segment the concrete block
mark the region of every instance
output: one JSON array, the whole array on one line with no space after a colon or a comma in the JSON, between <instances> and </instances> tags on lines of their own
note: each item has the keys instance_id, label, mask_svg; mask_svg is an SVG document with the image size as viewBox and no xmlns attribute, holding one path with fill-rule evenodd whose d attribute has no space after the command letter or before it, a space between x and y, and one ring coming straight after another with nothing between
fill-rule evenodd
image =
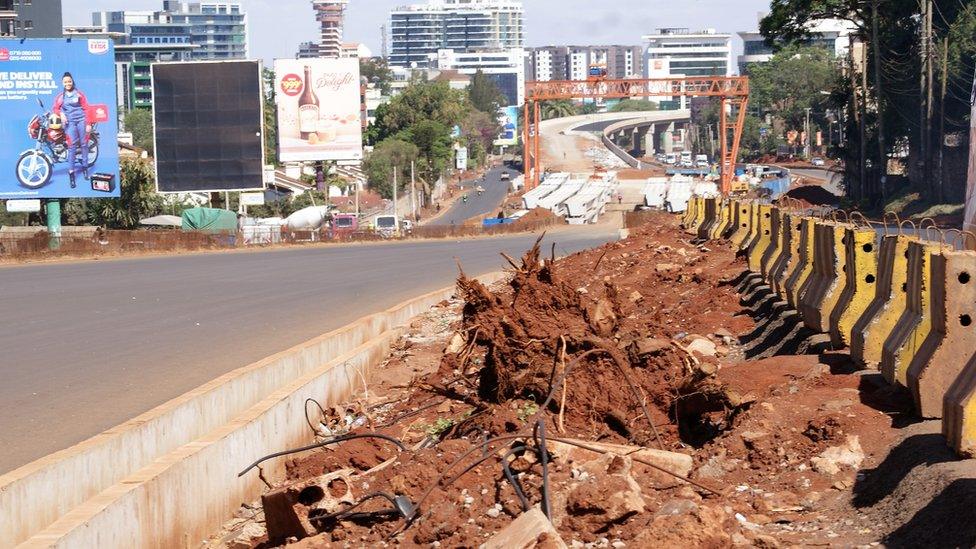
<instances>
[{"instance_id":1,"label":"concrete block","mask_svg":"<svg viewBox=\"0 0 976 549\"><path fill-rule=\"evenodd\" d=\"M784 285L787 301L794 309L798 309L800 297L807 285L813 270L815 258L814 248L816 219L811 217L805 217L800 220L798 234L797 258L789 273Z\"/></svg>"},{"instance_id":2,"label":"concrete block","mask_svg":"<svg viewBox=\"0 0 976 549\"><path fill-rule=\"evenodd\" d=\"M717 240L722 238L730 226L732 213L732 202L727 200L721 200L719 204L718 215L718 220L713 227L708 236L710 240Z\"/></svg>"},{"instance_id":3,"label":"concrete block","mask_svg":"<svg viewBox=\"0 0 976 549\"><path fill-rule=\"evenodd\" d=\"M757 228L755 232L754 238L750 241L747 249L749 270L756 273L761 273L761 261L766 251L770 245L772 237L772 206L767 204L760 204L757 209L756 216Z\"/></svg>"},{"instance_id":4,"label":"concrete block","mask_svg":"<svg viewBox=\"0 0 976 549\"><path fill-rule=\"evenodd\" d=\"M832 346L836 349L850 346L854 325L871 303L876 293L877 279L877 234L873 229L848 227L844 232L845 276L844 288L837 302L830 311L829 326Z\"/></svg>"},{"instance_id":5,"label":"concrete block","mask_svg":"<svg viewBox=\"0 0 976 549\"><path fill-rule=\"evenodd\" d=\"M741 249L743 245L750 236L752 229L752 225L753 217L752 213L755 206L753 202L738 202L735 216L736 220L736 227L730 236L730 241L736 249Z\"/></svg>"},{"instance_id":6,"label":"concrete block","mask_svg":"<svg viewBox=\"0 0 976 549\"><path fill-rule=\"evenodd\" d=\"M878 256L878 279L873 300L852 328L851 349L851 357L859 364L866 367L879 368L884 343L894 329L898 321L905 313L907 305L908 257L909 243L917 239L903 235L894 234L883 237Z\"/></svg>"},{"instance_id":7,"label":"concrete block","mask_svg":"<svg viewBox=\"0 0 976 549\"><path fill-rule=\"evenodd\" d=\"M711 232L714 230L716 224L718 223L721 200L717 198L705 198L704 203L703 218L697 229L697 235L700 240L709 240Z\"/></svg>"},{"instance_id":8,"label":"concrete block","mask_svg":"<svg viewBox=\"0 0 976 549\"><path fill-rule=\"evenodd\" d=\"M938 245L914 241L908 244L908 263L906 305L905 312L899 319L882 347L881 373L889 383L907 386L907 371L914 358L921 350L931 331L932 324L931 275L931 262L934 255L941 253L942 249Z\"/></svg>"},{"instance_id":9,"label":"concrete block","mask_svg":"<svg viewBox=\"0 0 976 549\"><path fill-rule=\"evenodd\" d=\"M784 249L783 228L783 217L785 212L776 206L771 209L771 228L770 243L760 259L760 272L767 283L772 287L773 281L770 275L774 264L778 260L782 254Z\"/></svg>"},{"instance_id":10,"label":"concrete block","mask_svg":"<svg viewBox=\"0 0 976 549\"><path fill-rule=\"evenodd\" d=\"M553 525L537 505L521 515L517 519L486 541L480 548L484 549L566 549L566 545Z\"/></svg>"},{"instance_id":11,"label":"concrete block","mask_svg":"<svg viewBox=\"0 0 976 549\"><path fill-rule=\"evenodd\" d=\"M945 251L932 257L931 274L932 331L909 366L907 374L909 388L915 400L917 411L922 417L931 418L941 417L943 410L943 400L950 387L976 352L976 262L976 251Z\"/></svg>"},{"instance_id":12,"label":"concrete block","mask_svg":"<svg viewBox=\"0 0 976 549\"><path fill-rule=\"evenodd\" d=\"M957 454L964 458L976 458L976 356L967 362L962 371L947 392L943 401L943 413L942 430L949 444Z\"/></svg>"},{"instance_id":13,"label":"concrete block","mask_svg":"<svg viewBox=\"0 0 976 549\"><path fill-rule=\"evenodd\" d=\"M778 294L781 299L786 300L786 283L790 273L799 261L800 233L801 227L800 223L801 217L795 213L784 214L781 224L783 246L782 253L773 264L770 274L770 285L774 292Z\"/></svg>"},{"instance_id":14,"label":"concrete block","mask_svg":"<svg viewBox=\"0 0 976 549\"><path fill-rule=\"evenodd\" d=\"M844 272L846 264L844 235L847 225L833 222L818 222L815 227L814 240L814 268L805 288L801 292L798 309L806 327L816 332L829 333L829 315L838 301L846 283Z\"/></svg>"}]
</instances>

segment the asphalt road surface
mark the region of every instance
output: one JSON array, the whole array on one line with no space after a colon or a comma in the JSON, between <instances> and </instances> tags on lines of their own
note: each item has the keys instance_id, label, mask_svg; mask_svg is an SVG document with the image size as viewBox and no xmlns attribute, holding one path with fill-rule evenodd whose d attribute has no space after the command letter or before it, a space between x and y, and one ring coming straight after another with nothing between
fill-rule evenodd
<instances>
[{"instance_id":1,"label":"asphalt road surface","mask_svg":"<svg viewBox=\"0 0 976 549\"><path fill-rule=\"evenodd\" d=\"M465 183L462 188L462 192L467 194L467 201L458 199L449 211L439 218L431 222L431 225L460 225L469 219L490 213L496 215L500 205L508 193L510 182L501 180L501 174L506 171L513 179L519 175L515 169L498 167L491 170L487 173L483 181L470 181ZM479 195L475 189L479 185L484 188L484 193Z\"/></svg>"},{"instance_id":2,"label":"asphalt road surface","mask_svg":"<svg viewBox=\"0 0 976 549\"><path fill-rule=\"evenodd\" d=\"M483 239L394 243L33 265L0 268L0 301L4 310L0 325L0 474L69 446L123 422L223 374L408 299L451 284L457 275L456 256L470 276L502 269L501 251L517 256L534 242L533 234ZM557 253L567 254L615 239L616 231L603 226L561 230L546 239L557 243Z\"/></svg>"}]
</instances>

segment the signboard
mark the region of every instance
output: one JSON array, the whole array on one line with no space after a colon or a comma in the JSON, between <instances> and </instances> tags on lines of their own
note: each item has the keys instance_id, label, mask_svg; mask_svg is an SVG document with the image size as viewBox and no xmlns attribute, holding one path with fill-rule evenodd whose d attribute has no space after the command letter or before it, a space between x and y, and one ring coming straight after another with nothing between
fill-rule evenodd
<instances>
[{"instance_id":1,"label":"signboard","mask_svg":"<svg viewBox=\"0 0 976 549\"><path fill-rule=\"evenodd\" d=\"M157 187L158 192L200 192L253 190L264 188L263 104L261 86L261 64L256 61L224 61L220 62L202 62L158 63L152 65Z\"/></svg>"},{"instance_id":2,"label":"signboard","mask_svg":"<svg viewBox=\"0 0 976 549\"><path fill-rule=\"evenodd\" d=\"M456 149L456 169L463 171L467 170L468 156L468 149L465 147L460 147Z\"/></svg>"},{"instance_id":3,"label":"signboard","mask_svg":"<svg viewBox=\"0 0 976 549\"><path fill-rule=\"evenodd\" d=\"M18 39L0 41L0 174L0 198L77 198L118 197L119 161L117 138L116 86L113 43L109 40Z\"/></svg>"},{"instance_id":4,"label":"signboard","mask_svg":"<svg viewBox=\"0 0 976 549\"><path fill-rule=\"evenodd\" d=\"M257 206L265 204L265 198L263 192L250 192L246 193L241 193L240 197L240 201L241 205L248 206Z\"/></svg>"},{"instance_id":5,"label":"signboard","mask_svg":"<svg viewBox=\"0 0 976 549\"><path fill-rule=\"evenodd\" d=\"M6 211L11 213L18 212L40 212L41 203L39 199L27 199L25 200L8 200L6 203Z\"/></svg>"},{"instance_id":6,"label":"signboard","mask_svg":"<svg viewBox=\"0 0 976 549\"><path fill-rule=\"evenodd\" d=\"M278 159L284 162L301 161L358 160L363 158L359 64L356 58L328 59L275 60L275 89L277 106L278 138Z\"/></svg>"},{"instance_id":7,"label":"signboard","mask_svg":"<svg viewBox=\"0 0 976 549\"><path fill-rule=\"evenodd\" d=\"M513 146L517 144L519 135L517 126L518 120L518 106L508 106L500 109L498 119L499 123L502 128L502 132L494 142L494 146Z\"/></svg>"}]
</instances>

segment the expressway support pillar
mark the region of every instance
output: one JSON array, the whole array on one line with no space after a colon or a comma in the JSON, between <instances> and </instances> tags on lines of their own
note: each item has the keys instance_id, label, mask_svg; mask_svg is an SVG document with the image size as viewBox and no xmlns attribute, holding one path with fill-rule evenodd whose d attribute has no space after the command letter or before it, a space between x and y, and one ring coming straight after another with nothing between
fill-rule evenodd
<instances>
[{"instance_id":1,"label":"expressway support pillar","mask_svg":"<svg viewBox=\"0 0 976 549\"><path fill-rule=\"evenodd\" d=\"M530 115L529 102L527 99L524 105L523 128L522 151L524 179L524 185L526 190L531 189L532 177L531 149L532 150L530 135Z\"/></svg>"}]
</instances>

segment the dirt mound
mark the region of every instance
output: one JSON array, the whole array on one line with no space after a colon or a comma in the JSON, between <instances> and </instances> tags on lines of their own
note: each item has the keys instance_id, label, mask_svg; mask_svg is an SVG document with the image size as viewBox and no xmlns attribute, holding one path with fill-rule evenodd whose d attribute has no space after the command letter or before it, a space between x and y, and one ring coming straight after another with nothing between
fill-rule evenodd
<instances>
[{"instance_id":1,"label":"dirt mound","mask_svg":"<svg viewBox=\"0 0 976 549\"><path fill-rule=\"evenodd\" d=\"M531 226L545 224L566 224L565 219L552 213L550 210L542 208L535 208L514 222L518 226L522 225Z\"/></svg>"},{"instance_id":2,"label":"dirt mound","mask_svg":"<svg viewBox=\"0 0 976 549\"><path fill-rule=\"evenodd\" d=\"M840 198L825 189L819 185L803 185L792 189L787 192L785 196L801 201L805 206L837 206L840 202Z\"/></svg>"}]
</instances>

